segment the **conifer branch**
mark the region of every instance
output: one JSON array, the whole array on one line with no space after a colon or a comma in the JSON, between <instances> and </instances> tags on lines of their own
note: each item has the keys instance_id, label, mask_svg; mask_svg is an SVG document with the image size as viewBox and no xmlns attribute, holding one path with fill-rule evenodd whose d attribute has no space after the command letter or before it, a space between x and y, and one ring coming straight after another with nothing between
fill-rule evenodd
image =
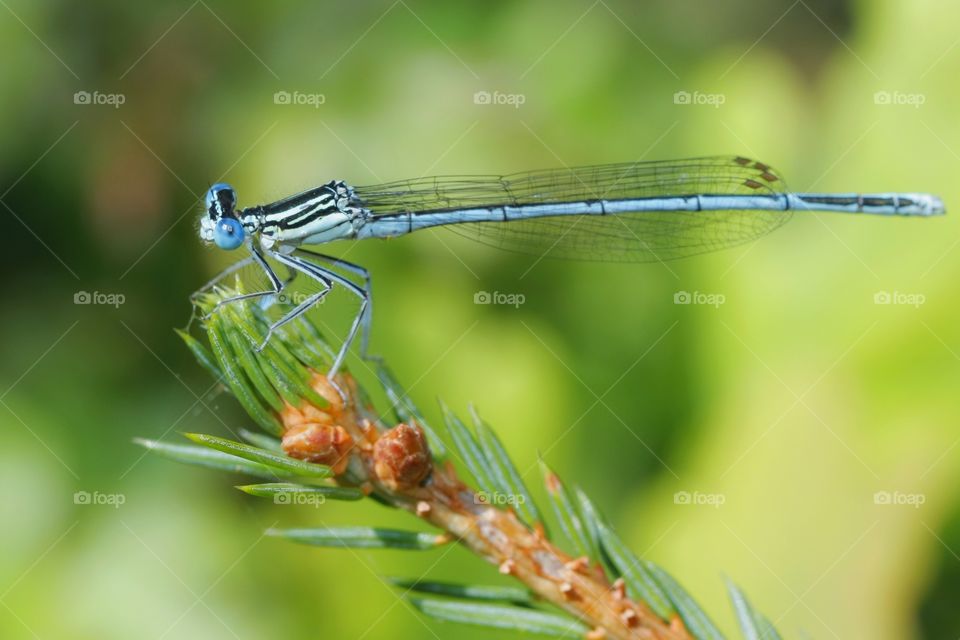
<instances>
[{"instance_id":1,"label":"conifer branch","mask_svg":"<svg viewBox=\"0 0 960 640\"><path fill-rule=\"evenodd\" d=\"M472 429L444 406L445 434L454 447L448 449L382 363L377 374L392 405L396 423L384 423L350 373L343 372L332 381L325 377L330 351L317 328L304 319L276 331L266 349L258 351L269 324L262 309L252 302L217 306L217 301L236 292L219 289L199 302L201 311L214 313L204 322L209 347L187 333L180 333L200 363L222 381L267 435L243 432L244 443L204 434L188 434L193 446L138 440L156 452L184 462L251 475L268 482L238 486L244 493L294 504L368 497L388 506L406 511L438 530L434 533L353 527L320 529L276 529L268 534L316 546L425 550L458 542L523 585L523 589L399 580L397 585L416 595L409 599L423 614L440 619L562 637L659 640L711 639L724 637L691 597L662 569L633 555L580 489L569 490L555 473L542 464L553 513L573 552L568 554L548 531L544 518L496 435L471 409ZM777 639L776 631L731 583L731 595L745 638ZM473 486L460 474L464 471L473 476Z\"/></svg>"}]
</instances>

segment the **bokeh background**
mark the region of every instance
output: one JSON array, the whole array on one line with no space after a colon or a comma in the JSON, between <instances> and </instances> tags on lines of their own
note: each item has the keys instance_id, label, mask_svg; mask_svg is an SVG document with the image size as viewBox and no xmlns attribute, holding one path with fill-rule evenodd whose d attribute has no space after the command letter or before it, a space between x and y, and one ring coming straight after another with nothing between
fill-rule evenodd
<instances>
[{"instance_id":1,"label":"bokeh background","mask_svg":"<svg viewBox=\"0 0 960 640\"><path fill-rule=\"evenodd\" d=\"M4 638L487 638L495 635L420 619L381 578L395 575L496 582L501 576L466 553L356 553L299 547L260 536L273 523L416 525L371 503L294 508L246 497L230 487L241 480L143 455L133 436L178 440L183 431L221 432L251 423L231 399L217 391L172 332L189 317L188 295L234 257L202 246L196 236L198 200L213 181L229 180L245 205L269 201L336 177L359 184L441 173L496 173L557 166L731 153L757 157L777 167L795 190L935 191L955 210L960 199L959 5L940 1L867 0L494 2L71 2L1 1L0 88L3 303L0 307L0 635ZM790 638L953 638L960 635L960 511L958 438L960 219L910 220L799 214L786 227L750 246L666 265L583 265L510 255L441 232L333 249L372 269L376 294L373 342L430 418L437 419L436 397L461 410L471 400L497 429L534 486L536 453L592 495L636 551L669 568L729 631L734 628L721 576L734 578ZM523 295L521 306L474 304L478 291ZM75 492L112 496L123 505L75 504ZM674 304L677 292L696 293L723 304Z\"/></svg>"}]
</instances>

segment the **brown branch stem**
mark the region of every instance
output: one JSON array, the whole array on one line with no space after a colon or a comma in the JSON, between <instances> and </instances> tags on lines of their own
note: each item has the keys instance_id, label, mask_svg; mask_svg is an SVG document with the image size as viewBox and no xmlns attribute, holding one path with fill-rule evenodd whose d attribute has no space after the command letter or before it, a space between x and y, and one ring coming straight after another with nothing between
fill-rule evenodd
<instances>
[{"instance_id":1,"label":"brown branch stem","mask_svg":"<svg viewBox=\"0 0 960 640\"><path fill-rule=\"evenodd\" d=\"M404 509L444 531L444 536L456 540L500 570L525 584L538 597L563 609L592 629L586 636L591 640L606 638L629 640L688 640L692 638L678 617L663 622L646 604L629 599L621 580L611 584L599 566L589 564L586 558L574 559L548 541L539 527L531 531L510 508L502 508L478 499L477 493L460 480L452 464L434 461L420 427L401 423L387 430L370 407L356 406L356 384L346 373L337 377L338 386L346 391L346 403L323 375L315 375L312 387L331 403L322 409L307 403L298 408L288 406L281 416L285 431L282 447L293 457L329 465L335 470L337 483L362 487L397 508Z\"/></svg>"}]
</instances>

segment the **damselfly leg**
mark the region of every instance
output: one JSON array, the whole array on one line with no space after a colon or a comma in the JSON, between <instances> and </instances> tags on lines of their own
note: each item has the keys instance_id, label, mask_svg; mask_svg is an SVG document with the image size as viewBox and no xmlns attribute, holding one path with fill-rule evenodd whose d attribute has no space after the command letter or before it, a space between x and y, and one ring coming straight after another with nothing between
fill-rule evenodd
<instances>
[{"instance_id":1,"label":"damselfly leg","mask_svg":"<svg viewBox=\"0 0 960 640\"><path fill-rule=\"evenodd\" d=\"M299 248L298 252L340 268L347 272L355 275L362 279L364 296L359 296L362 300L366 300L360 319L360 332L361 336L360 355L365 360L376 360L380 358L369 354L369 343L372 321L372 280L368 270L361 266L335 257Z\"/></svg>"},{"instance_id":2,"label":"damselfly leg","mask_svg":"<svg viewBox=\"0 0 960 640\"><path fill-rule=\"evenodd\" d=\"M218 301L209 312L203 315L201 319L206 320L223 305L247 299L279 294L288 283L294 278L292 274L287 281L281 282L260 253L251 243L251 255L235 263L223 271L190 296L193 309L187 328L189 329L196 315L200 298L214 288L227 277L252 264L258 264L270 280L271 289L228 297Z\"/></svg>"},{"instance_id":3,"label":"damselfly leg","mask_svg":"<svg viewBox=\"0 0 960 640\"><path fill-rule=\"evenodd\" d=\"M193 295L190 299L195 300L198 296L214 286L223 278L250 264L257 264L266 275L270 283L270 289L236 295L219 300L203 318L207 319L222 306L245 300L280 294L283 290L285 284L292 280L292 277L285 282L278 277L255 244L251 241L250 246L251 255L231 266Z\"/></svg>"},{"instance_id":4,"label":"damselfly leg","mask_svg":"<svg viewBox=\"0 0 960 640\"><path fill-rule=\"evenodd\" d=\"M358 332L363 328L363 336L361 342L362 350L361 354L364 359L369 359L366 353L370 322L369 310L371 303L369 274L361 267L332 257L303 250L298 248L294 253L301 253L327 262L364 278L365 286L362 287L332 270L294 256L282 256L289 260L295 260L313 273L323 276L342 286L360 299L360 307L326 377L330 379L338 372ZM307 310L302 310L298 316ZM282 262L278 254L277 259Z\"/></svg>"},{"instance_id":5,"label":"damselfly leg","mask_svg":"<svg viewBox=\"0 0 960 640\"><path fill-rule=\"evenodd\" d=\"M269 256L288 267L294 275L298 272L321 284L321 290L308 296L304 301L296 306L270 325L263 341L258 348L258 352L265 348L275 330L294 320L311 309L315 305L320 303L331 290L334 282L325 275L325 270L320 267L298 257L275 252L271 252ZM293 280L292 277L285 282L284 286Z\"/></svg>"},{"instance_id":6,"label":"damselfly leg","mask_svg":"<svg viewBox=\"0 0 960 640\"><path fill-rule=\"evenodd\" d=\"M298 273L319 284L320 290L310 295L269 326L265 337L258 347L258 352L266 347L274 332L286 324L297 319L322 301L337 283L360 299L360 306L347 334L333 361L327 377L332 379L342 366L347 354L357 335L361 333L361 357L366 360L373 359L367 354L371 322L371 279L367 270L360 266L328 255L297 249L290 253L261 249L251 243L249 256L232 265L191 296L191 300L196 304L199 297L213 288L226 277L256 263L269 281L269 289L226 297L218 301L204 317L208 318L223 306L246 300L271 296L280 296L294 280ZM327 267L316 264L312 260L319 260L362 279L362 286ZM287 268L291 275L282 281L266 258L273 260ZM310 260L293 253L309 256Z\"/></svg>"},{"instance_id":7,"label":"damselfly leg","mask_svg":"<svg viewBox=\"0 0 960 640\"><path fill-rule=\"evenodd\" d=\"M201 296L209 291L226 277L253 263L255 259L251 256L238 261L224 270L215 277L209 281L202 287L193 293L190 297L190 302L195 305Z\"/></svg>"},{"instance_id":8,"label":"damselfly leg","mask_svg":"<svg viewBox=\"0 0 960 640\"><path fill-rule=\"evenodd\" d=\"M255 262L252 257L247 257L235 263L226 269L209 281L202 287L193 293L189 298L192 308L191 314L186 326L188 332L196 316L199 308L198 304L202 296L207 293L226 277ZM205 319L210 314L203 314Z\"/></svg>"}]
</instances>

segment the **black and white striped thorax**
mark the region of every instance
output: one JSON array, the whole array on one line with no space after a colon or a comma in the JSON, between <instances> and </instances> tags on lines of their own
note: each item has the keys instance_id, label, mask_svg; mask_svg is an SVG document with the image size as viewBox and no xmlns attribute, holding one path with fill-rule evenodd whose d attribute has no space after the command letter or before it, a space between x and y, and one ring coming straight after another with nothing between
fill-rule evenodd
<instances>
[{"instance_id":1,"label":"black and white striped thorax","mask_svg":"<svg viewBox=\"0 0 960 640\"><path fill-rule=\"evenodd\" d=\"M260 234L262 242L269 244L315 244L333 240L353 237L368 215L367 211L359 206L353 188L342 181L336 180L315 188L273 203L249 208L240 212L240 219L246 229Z\"/></svg>"}]
</instances>

